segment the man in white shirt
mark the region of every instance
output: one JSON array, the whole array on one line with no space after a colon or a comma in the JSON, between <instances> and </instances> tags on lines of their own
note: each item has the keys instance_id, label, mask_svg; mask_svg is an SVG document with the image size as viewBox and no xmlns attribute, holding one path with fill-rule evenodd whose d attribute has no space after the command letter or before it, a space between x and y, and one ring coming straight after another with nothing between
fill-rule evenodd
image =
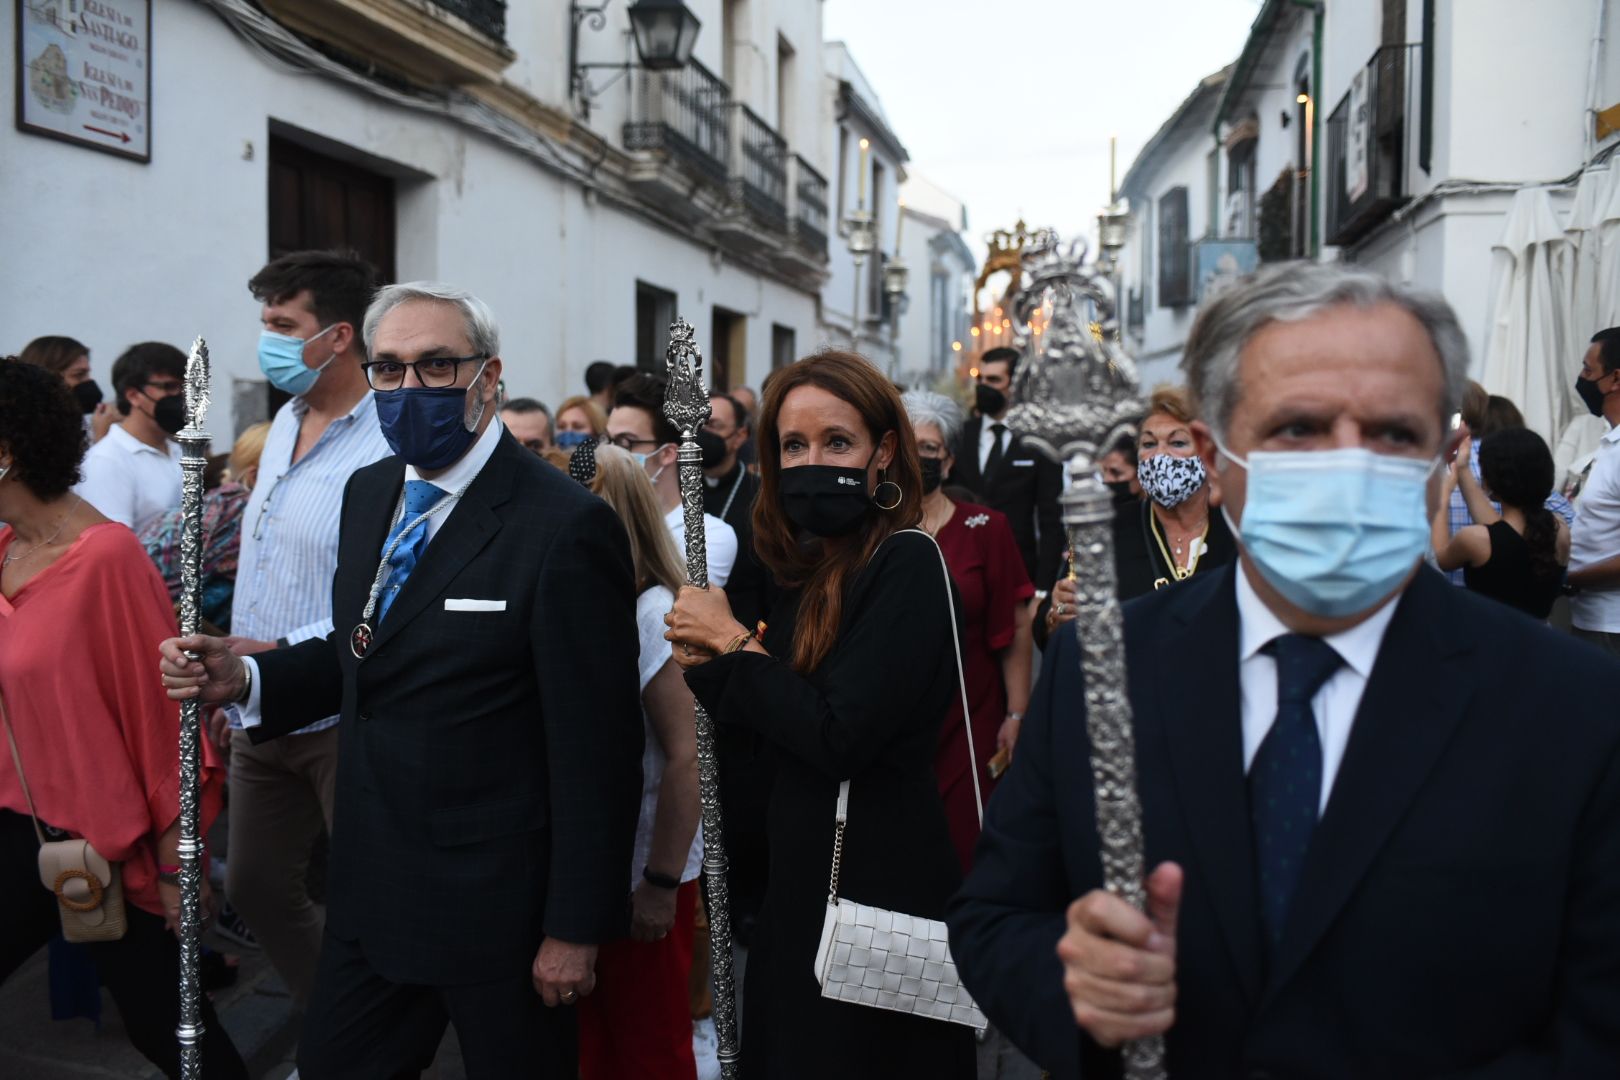
<instances>
[{"instance_id":1,"label":"man in white shirt","mask_svg":"<svg viewBox=\"0 0 1620 1080\"><path fill-rule=\"evenodd\" d=\"M146 342L132 346L113 364L112 379L117 407L124 418L87 452L82 468L83 479L73 490L107 517L140 533L146 525L179 506L181 497L181 448L172 438L184 425L183 382L185 355L176 347L160 342Z\"/></svg>"},{"instance_id":2,"label":"man in white shirt","mask_svg":"<svg viewBox=\"0 0 1620 1080\"><path fill-rule=\"evenodd\" d=\"M1620 372L1620 327L1596 334L1583 358L1577 387L1588 407L1611 426L1600 440L1580 492L1571 539L1568 585L1576 591L1571 599L1571 620L1574 633L1620 656L1620 426Z\"/></svg>"},{"instance_id":3,"label":"man in white shirt","mask_svg":"<svg viewBox=\"0 0 1620 1080\"><path fill-rule=\"evenodd\" d=\"M1077 635L1055 635L1018 742L1018 756L987 809L973 868L946 915L962 981L993 1024L1060 1080L1117 1074L1122 1043L1163 1035L1171 1071L1252 1077L1620 1075L1620 920L1620 734L1611 700L1620 662L1460 588L1423 565L1443 467L1463 436L1448 430L1467 373L1467 342L1447 303L1341 264L1271 264L1204 307L1190 333L1184 367L1200 408L1193 434L1241 552L1238 564L1141 598L1124 611L1124 664L1134 737L1096 751L1124 761L1138 791L1146 912L1103 888L1095 779L1088 719Z\"/></svg>"},{"instance_id":4,"label":"man in white shirt","mask_svg":"<svg viewBox=\"0 0 1620 1080\"><path fill-rule=\"evenodd\" d=\"M676 460L679 448L679 433L663 413L664 381L659 377L642 373L618 385L606 432L609 441L634 455L647 471L683 561L685 552L684 521ZM737 534L731 526L706 512L704 516L709 584L723 588L730 577L738 552Z\"/></svg>"}]
</instances>

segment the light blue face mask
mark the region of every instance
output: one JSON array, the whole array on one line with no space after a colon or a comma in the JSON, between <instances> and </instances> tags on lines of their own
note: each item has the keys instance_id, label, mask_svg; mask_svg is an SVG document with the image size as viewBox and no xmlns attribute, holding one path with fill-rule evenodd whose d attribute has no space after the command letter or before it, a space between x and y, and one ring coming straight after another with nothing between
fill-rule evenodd
<instances>
[{"instance_id":1,"label":"light blue face mask","mask_svg":"<svg viewBox=\"0 0 1620 1080\"><path fill-rule=\"evenodd\" d=\"M654 454L660 453L668 444L661 444L652 454L632 452L632 456L638 466L644 469L648 458ZM667 466L660 466L658 470L650 475L649 480L655 485Z\"/></svg>"},{"instance_id":2,"label":"light blue face mask","mask_svg":"<svg viewBox=\"0 0 1620 1080\"><path fill-rule=\"evenodd\" d=\"M1220 446L1221 454L1249 472L1240 531L1223 505L1226 521L1265 580L1295 606L1320 617L1337 618L1365 612L1390 595L1430 548L1430 527L1426 489L1436 461L1381 455L1359 448L1324 451L1252 453L1246 461Z\"/></svg>"},{"instance_id":3,"label":"light blue face mask","mask_svg":"<svg viewBox=\"0 0 1620 1080\"><path fill-rule=\"evenodd\" d=\"M304 364L303 353L308 344L319 339L340 324L334 323L306 340L268 330L261 331L258 354L261 371L273 385L291 395L302 396L313 386L321 374L336 358L336 352L317 368L309 368Z\"/></svg>"}]
</instances>

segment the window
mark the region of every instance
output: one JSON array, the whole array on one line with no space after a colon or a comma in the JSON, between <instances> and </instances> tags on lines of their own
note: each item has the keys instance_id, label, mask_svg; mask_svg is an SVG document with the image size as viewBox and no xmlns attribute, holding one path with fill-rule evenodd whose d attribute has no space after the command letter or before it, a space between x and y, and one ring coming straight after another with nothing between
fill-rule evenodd
<instances>
[{"instance_id":1,"label":"window","mask_svg":"<svg viewBox=\"0 0 1620 1080\"><path fill-rule=\"evenodd\" d=\"M871 215L877 246L867 265L868 276L865 286L867 293L866 309L869 318L877 319L884 310L884 296L882 288L883 266L890 259L883 251L883 239L888 232L885 227L883 210L887 203L885 191L885 169L874 153L871 162Z\"/></svg>"},{"instance_id":2,"label":"window","mask_svg":"<svg viewBox=\"0 0 1620 1080\"><path fill-rule=\"evenodd\" d=\"M1150 200L1143 200L1140 241L1141 276L1144 313L1152 308L1154 257L1154 203Z\"/></svg>"},{"instance_id":3,"label":"window","mask_svg":"<svg viewBox=\"0 0 1620 1080\"><path fill-rule=\"evenodd\" d=\"M677 297L675 293L638 281L636 285L636 367L649 371L661 371L664 367L669 327L675 317Z\"/></svg>"},{"instance_id":4,"label":"window","mask_svg":"<svg viewBox=\"0 0 1620 1080\"><path fill-rule=\"evenodd\" d=\"M776 76L777 98L777 132L791 145L795 143L793 118L796 105L796 52L787 40L779 36L777 46Z\"/></svg>"},{"instance_id":5,"label":"window","mask_svg":"<svg viewBox=\"0 0 1620 1080\"><path fill-rule=\"evenodd\" d=\"M796 361L796 334L793 328L773 323L772 330L772 370L778 370Z\"/></svg>"},{"instance_id":6,"label":"window","mask_svg":"<svg viewBox=\"0 0 1620 1080\"><path fill-rule=\"evenodd\" d=\"M839 127L837 189L837 218L836 227L841 230L843 221L846 216L846 192L849 186L850 171L849 166L849 132L847 128Z\"/></svg>"},{"instance_id":7,"label":"window","mask_svg":"<svg viewBox=\"0 0 1620 1080\"><path fill-rule=\"evenodd\" d=\"M1220 200L1220 161L1221 151L1218 146L1206 155L1206 199L1203 235L1207 237L1219 236L1220 216L1219 212Z\"/></svg>"},{"instance_id":8,"label":"window","mask_svg":"<svg viewBox=\"0 0 1620 1080\"><path fill-rule=\"evenodd\" d=\"M1246 239L1254 237L1255 173L1255 156L1256 140L1248 139L1233 146L1228 150L1227 189L1222 235L1235 238Z\"/></svg>"},{"instance_id":9,"label":"window","mask_svg":"<svg viewBox=\"0 0 1620 1080\"><path fill-rule=\"evenodd\" d=\"M728 87L736 88L736 66L735 55L742 39L741 29L743 22L746 0L723 0L722 5L721 32L721 77Z\"/></svg>"},{"instance_id":10,"label":"window","mask_svg":"<svg viewBox=\"0 0 1620 1080\"><path fill-rule=\"evenodd\" d=\"M1158 253L1159 259L1158 288L1160 305L1170 307L1184 307L1192 301L1189 233L1188 232L1188 192L1185 186L1170 189L1158 199L1159 230L1158 235Z\"/></svg>"}]
</instances>

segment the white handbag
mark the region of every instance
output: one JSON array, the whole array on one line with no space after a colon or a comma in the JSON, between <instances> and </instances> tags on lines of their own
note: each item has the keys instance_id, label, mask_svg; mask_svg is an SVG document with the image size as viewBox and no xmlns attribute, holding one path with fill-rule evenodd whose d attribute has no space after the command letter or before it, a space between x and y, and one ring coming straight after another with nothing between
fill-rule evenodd
<instances>
[{"instance_id":1,"label":"white handbag","mask_svg":"<svg viewBox=\"0 0 1620 1080\"><path fill-rule=\"evenodd\" d=\"M828 900L814 969L824 998L962 1024L983 1032L989 1023L964 988L949 950L947 926L941 921L878 908L839 897L838 890L850 785L847 779L840 784L836 813L835 837ZM930 536L940 556L951 619L975 799L981 826L983 810L954 605L951 599L949 571L942 552Z\"/></svg>"}]
</instances>

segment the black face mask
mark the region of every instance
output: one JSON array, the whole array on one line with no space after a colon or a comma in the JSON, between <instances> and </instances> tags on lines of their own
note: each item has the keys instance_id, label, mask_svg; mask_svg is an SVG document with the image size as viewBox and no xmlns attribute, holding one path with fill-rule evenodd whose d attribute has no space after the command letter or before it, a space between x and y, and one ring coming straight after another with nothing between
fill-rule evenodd
<instances>
[{"instance_id":1,"label":"black face mask","mask_svg":"<svg viewBox=\"0 0 1620 1080\"><path fill-rule=\"evenodd\" d=\"M160 428L170 436L177 435L186 424L184 394L174 394L154 401L153 418Z\"/></svg>"},{"instance_id":2,"label":"black face mask","mask_svg":"<svg viewBox=\"0 0 1620 1080\"><path fill-rule=\"evenodd\" d=\"M944 460L940 458L920 457L922 489L924 494L931 494L940 487L943 481L943 470Z\"/></svg>"},{"instance_id":3,"label":"black face mask","mask_svg":"<svg viewBox=\"0 0 1620 1080\"><path fill-rule=\"evenodd\" d=\"M1114 481L1106 481L1105 485L1113 495L1116 501L1134 500L1134 496L1131 490L1131 482L1127 480L1118 480Z\"/></svg>"},{"instance_id":4,"label":"black face mask","mask_svg":"<svg viewBox=\"0 0 1620 1080\"><path fill-rule=\"evenodd\" d=\"M1000 390L980 382L975 389L975 403L977 410L982 416L991 417L998 415L1008 406L1008 400L1005 394Z\"/></svg>"},{"instance_id":5,"label":"black face mask","mask_svg":"<svg viewBox=\"0 0 1620 1080\"><path fill-rule=\"evenodd\" d=\"M1592 415L1602 417L1605 394L1598 388L1597 383L1602 380L1589 380L1583 377L1578 377L1575 383L1575 390Z\"/></svg>"},{"instance_id":6,"label":"black face mask","mask_svg":"<svg viewBox=\"0 0 1620 1080\"><path fill-rule=\"evenodd\" d=\"M866 468L823 465L802 465L781 469L779 482L781 506L788 519L805 532L817 537L840 537L855 531L873 509L867 486Z\"/></svg>"},{"instance_id":7,"label":"black face mask","mask_svg":"<svg viewBox=\"0 0 1620 1080\"><path fill-rule=\"evenodd\" d=\"M100 387L92 380L86 380L70 388L72 394L84 414L91 414L103 399L103 393Z\"/></svg>"},{"instance_id":8,"label":"black face mask","mask_svg":"<svg viewBox=\"0 0 1620 1080\"><path fill-rule=\"evenodd\" d=\"M704 470L709 470L719 466L726 456L725 439L705 429L700 429L696 434L696 440L702 453L702 460L701 465Z\"/></svg>"}]
</instances>

